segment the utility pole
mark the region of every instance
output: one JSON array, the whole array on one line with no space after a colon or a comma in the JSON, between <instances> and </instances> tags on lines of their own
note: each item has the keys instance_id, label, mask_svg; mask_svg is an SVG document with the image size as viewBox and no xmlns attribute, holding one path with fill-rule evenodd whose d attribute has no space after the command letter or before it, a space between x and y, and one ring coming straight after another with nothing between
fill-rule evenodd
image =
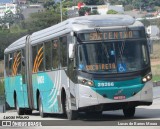
<instances>
[{"instance_id":1,"label":"utility pole","mask_svg":"<svg viewBox=\"0 0 160 129\"><path fill-rule=\"evenodd\" d=\"M60 5L61 17L61 23L63 21L62 12L62 0L60 0Z\"/></svg>"}]
</instances>

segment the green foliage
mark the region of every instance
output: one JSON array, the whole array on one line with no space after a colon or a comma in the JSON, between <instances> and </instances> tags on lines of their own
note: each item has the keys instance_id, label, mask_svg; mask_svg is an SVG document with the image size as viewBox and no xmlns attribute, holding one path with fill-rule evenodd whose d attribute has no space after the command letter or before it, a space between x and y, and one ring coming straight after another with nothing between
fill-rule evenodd
<instances>
[{"instance_id":1,"label":"green foliage","mask_svg":"<svg viewBox=\"0 0 160 129\"><path fill-rule=\"evenodd\" d=\"M104 4L104 0L82 0L79 2L82 2L86 4L87 5L103 5Z\"/></svg>"},{"instance_id":2,"label":"green foliage","mask_svg":"<svg viewBox=\"0 0 160 129\"><path fill-rule=\"evenodd\" d=\"M93 10L91 13L91 15L99 15L98 11L97 10Z\"/></svg>"},{"instance_id":3,"label":"green foliage","mask_svg":"<svg viewBox=\"0 0 160 129\"><path fill-rule=\"evenodd\" d=\"M91 9L87 7L84 7L80 9L79 12L79 16L84 16L86 12L90 12L91 10Z\"/></svg>"},{"instance_id":4,"label":"green foliage","mask_svg":"<svg viewBox=\"0 0 160 129\"><path fill-rule=\"evenodd\" d=\"M124 8L125 11L129 11L134 9L134 7L133 6L129 4L130 5L125 5Z\"/></svg>"},{"instance_id":5,"label":"green foliage","mask_svg":"<svg viewBox=\"0 0 160 129\"><path fill-rule=\"evenodd\" d=\"M107 13L108 14L117 14L118 12L114 10L110 9L112 10L108 10Z\"/></svg>"},{"instance_id":6,"label":"green foliage","mask_svg":"<svg viewBox=\"0 0 160 129\"><path fill-rule=\"evenodd\" d=\"M32 3L37 3L39 1L37 0L27 0Z\"/></svg>"},{"instance_id":7,"label":"green foliage","mask_svg":"<svg viewBox=\"0 0 160 129\"><path fill-rule=\"evenodd\" d=\"M149 20L145 19L140 21L144 24L145 27L147 27L151 24Z\"/></svg>"},{"instance_id":8,"label":"green foliage","mask_svg":"<svg viewBox=\"0 0 160 129\"><path fill-rule=\"evenodd\" d=\"M59 23L61 18L60 19L60 14L56 14L56 13L51 11L47 11L45 12L41 12L32 14L29 19L27 19L24 23L24 29L27 29L29 33L32 33L39 30L49 27L55 24ZM63 19L66 19L66 17L63 17Z\"/></svg>"},{"instance_id":9,"label":"green foliage","mask_svg":"<svg viewBox=\"0 0 160 129\"><path fill-rule=\"evenodd\" d=\"M4 95L4 82L3 78L0 78L0 97ZM0 99L0 101L1 101L1 100Z\"/></svg>"},{"instance_id":10,"label":"green foliage","mask_svg":"<svg viewBox=\"0 0 160 129\"><path fill-rule=\"evenodd\" d=\"M3 60L4 56L4 49L8 46L13 42L19 38L27 34L26 32L21 33L23 32L19 33L20 32L16 33L11 33L7 31L0 31L0 60Z\"/></svg>"},{"instance_id":11,"label":"green foliage","mask_svg":"<svg viewBox=\"0 0 160 129\"><path fill-rule=\"evenodd\" d=\"M139 9L141 7L142 8L149 7L160 6L160 0L118 0L120 1L113 0L109 0L110 3L114 5L117 4L123 4L124 6L128 5L132 5L134 8Z\"/></svg>"},{"instance_id":12,"label":"green foliage","mask_svg":"<svg viewBox=\"0 0 160 129\"><path fill-rule=\"evenodd\" d=\"M64 9L65 8L75 6L75 2L74 4L73 1L64 1L63 4Z\"/></svg>"},{"instance_id":13,"label":"green foliage","mask_svg":"<svg viewBox=\"0 0 160 129\"><path fill-rule=\"evenodd\" d=\"M160 7L159 6L155 6L154 9L154 10L159 11L160 9Z\"/></svg>"},{"instance_id":14,"label":"green foliage","mask_svg":"<svg viewBox=\"0 0 160 129\"><path fill-rule=\"evenodd\" d=\"M55 2L52 0L48 0L50 1L47 1L43 4L44 8L48 9L52 8L56 8Z\"/></svg>"},{"instance_id":15,"label":"green foliage","mask_svg":"<svg viewBox=\"0 0 160 129\"><path fill-rule=\"evenodd\" d=\"M152 80L154 82L160 81L160 75L153 75Z\"/></svg>"}]
</instances>

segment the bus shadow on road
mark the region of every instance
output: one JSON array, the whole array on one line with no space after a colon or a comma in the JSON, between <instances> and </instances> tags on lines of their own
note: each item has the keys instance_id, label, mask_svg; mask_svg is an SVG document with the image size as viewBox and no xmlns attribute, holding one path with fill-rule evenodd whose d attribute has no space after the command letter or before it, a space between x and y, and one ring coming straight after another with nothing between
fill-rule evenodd
<instances>
[{"instance_id":1,"label":"bus shadow on road","mask_svg":"<svg viewBox=\"0 0 160 129\"><path fill-rule=\"evenodd\" d=\"M125 118L123 114L122 110L114 111L106 111L102 113L104 114L100 115L86 115L86 113L82 112L79 113L79 115L78 120L83 121L115 121L132 120L138 120L149 119L160 118L160 109L151 109L141 108L137 108L136 111L135 116L132 118ZM61 114L47 114L47 116L43 119L48 118L61 119L65 119L67 120L66 116ZM39 112L35 112L31 115L34 116L39 116Z\"/></svg>"},{"instance_id":2,"label":"bus shadow on road","mask_svg":"<svg viewBox=\"0 0 160 129\"><path fill-rule=\"evenodd\" d=\"M79 120L86 121L116 121L131 120L137 120L150 119L159 118L160 120L160 109L150 109L142 108L138 108L136 111L135 116L132 118L125 118L123 114L122 110L117 111L113 111L105 112L100 116L93 115L89 116L88 116L84 113L85 114L80 114L79 116Z\"/></svg>"}]
</instances>

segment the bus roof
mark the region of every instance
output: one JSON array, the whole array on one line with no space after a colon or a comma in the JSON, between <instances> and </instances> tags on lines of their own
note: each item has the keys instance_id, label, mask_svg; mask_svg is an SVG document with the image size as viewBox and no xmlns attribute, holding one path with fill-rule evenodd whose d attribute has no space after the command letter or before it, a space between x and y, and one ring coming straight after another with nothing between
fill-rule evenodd
<instances>
[{"instance_id":1,"label":"bus roof","mask_svg":"<svg viewBox=\"0 0 160 129\"><path fill-rule=\"evenodd\" d=\"M71 18L62 22L58 24L42 30L35 32L30 36L30 40L32 45L34 44L48 40L70 32L72 31L91 30L98 27L99 28L107 28L105 29L112 27L110 28L117 27L134 26L138 26L140 27L144 25L141 22L137 21L132 17L127 15L92 15L90 16L86 16ZM13 50L16 48L21 46L22 48L25 44L26 36L25 36L20 39L16 41L12 44L6 49L5 48L5 52L8 52Z\"/></svg>"},{"instance_id":2,"label":"bus roof","mask_svg":"<svg viewBox=\"0 0 160 129\"><path fill-rule=\"evenodd\" d=\"M26 40L27 36L25 36L17 40L10 45L5 49L4 53L16 50L17 49L24 47L25 45Z\"/></svg>"}]
</instances>

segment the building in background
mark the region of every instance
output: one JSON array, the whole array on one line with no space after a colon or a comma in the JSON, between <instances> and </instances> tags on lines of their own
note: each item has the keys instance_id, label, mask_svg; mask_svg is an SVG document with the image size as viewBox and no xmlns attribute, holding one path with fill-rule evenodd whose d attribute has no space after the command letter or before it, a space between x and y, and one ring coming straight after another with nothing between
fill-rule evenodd
<instances>
[{"instance_id":1,"label":"building in background","mask_svg":"<svg viewBox=\"0 0 160 129\"><path fill-rule=\"evenodd\" d=\"M26 4L27 2L27 0L13 0L13 3L18 4Z\"/></svg>"},{"instance_id":2,"label":"building in background","mask_svg":"<svg viewBox=\"0 0 160 129\"><path fill-rule=\"evenodd\" d=\"M7 13L8 12L12 12L13 14L17 14L17 4L7 3L5 4L0 4L0 17L3 18L6 12Z\"/></svg>"},{"instance_id":3,"label":"building in background","mask_svg":"<svg viewBox=\"0 0 160 129\"><path fill-rule=\"evenodd\" d=\"M77 16L78 12L79 9L85 7L87 7L91 9L91 11L92 13L95 9L100 15L104 15L108 13L107 12L110 10L114 10L118 12L119 13L124 13L124 9L123 5L111 5L108 3L105 5L87 5L83 4L76 6L74 6L70 8L68 8L68 13L69 17L73 17Z\"/></svg>"},{"instance_id":4,"label":"building in background","mask_svg":"<svg viewBox=\"0 0 160 129\"><path fill-rule=\"evenodd\" d=\"M160 30L157 25L151 25L146 28L147 33L150 37L151 40L159 40L160 38Z\"/></svg>"}]
</instances>

